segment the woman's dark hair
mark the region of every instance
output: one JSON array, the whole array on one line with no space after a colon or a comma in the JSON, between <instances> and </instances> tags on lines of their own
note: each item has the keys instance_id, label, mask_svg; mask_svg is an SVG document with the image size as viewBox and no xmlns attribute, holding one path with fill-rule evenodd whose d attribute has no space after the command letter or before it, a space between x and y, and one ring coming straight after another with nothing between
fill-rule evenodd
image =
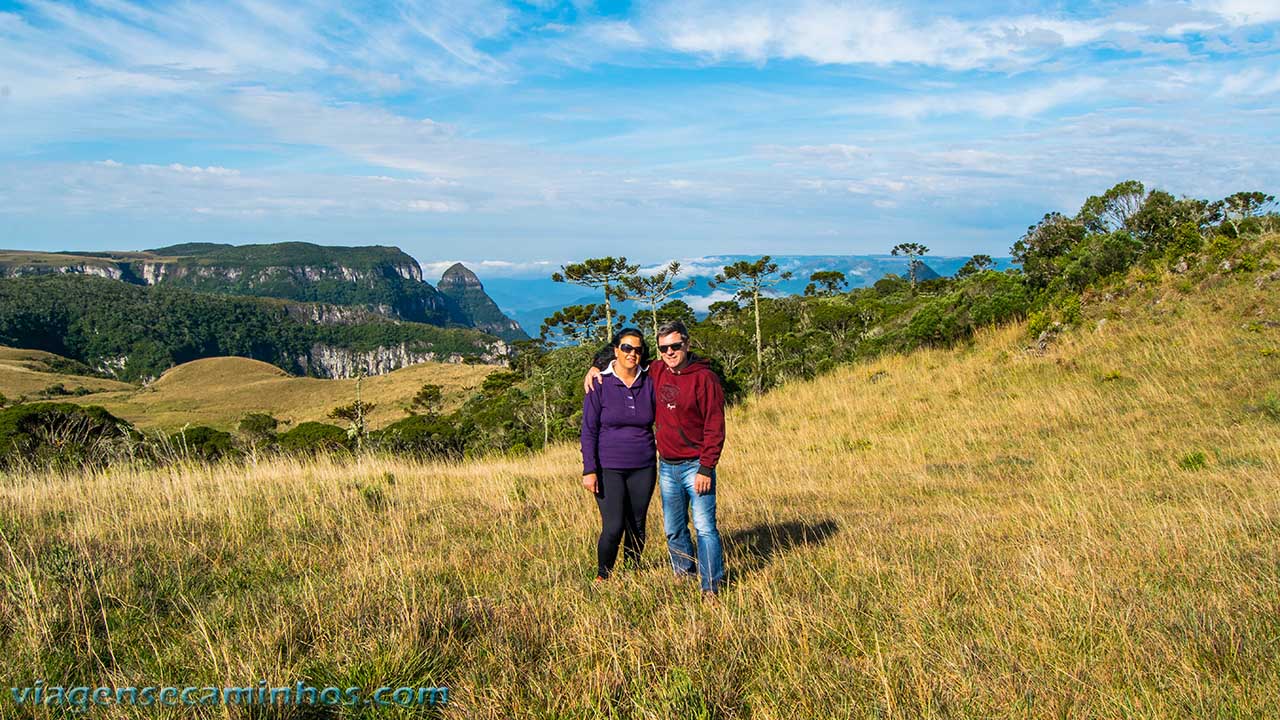
<instances>
[{"instance_id":1,"label":"woman's dark hair","mask_svg":"<svg viewBox=\"0 0 1280 720\"><path fill-rule=\"evenodd\" d=\"M616 332L610 345L613 348L619 348L623 337L638 337L640 340L640 362L647 363L651 361L650 348L643 332L636 328L632 327L628 327Z\"/></svg>"}]
</instances>

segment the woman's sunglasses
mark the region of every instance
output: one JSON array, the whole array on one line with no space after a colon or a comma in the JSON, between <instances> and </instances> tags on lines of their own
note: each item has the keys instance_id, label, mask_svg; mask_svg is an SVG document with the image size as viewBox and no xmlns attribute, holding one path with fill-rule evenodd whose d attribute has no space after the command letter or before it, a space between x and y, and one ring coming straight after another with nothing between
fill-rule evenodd
<instances>
[{"instance_id":1,"label":"woman's sunglasses","mask_svg":"<svg viewBox=\"0 0 1280 720\"><path fill-rule=\"evenodd\" d=\"M617 348L624 354L638 353L641 349L641 347L636 346L626 343L620 343Z\"/></svg>"},{"instance_id":2,"label":"woman's sunglasses","mask_svg":"<svg viewBox=\"0 0 1280 720\"><path fill-rule=\"evenodd\" d=\"M658 348L661 353L666 353L669 351L681 351L686 343L682 342L673 343L668 345L659 345Z\"/></svg>"}]
</instances>

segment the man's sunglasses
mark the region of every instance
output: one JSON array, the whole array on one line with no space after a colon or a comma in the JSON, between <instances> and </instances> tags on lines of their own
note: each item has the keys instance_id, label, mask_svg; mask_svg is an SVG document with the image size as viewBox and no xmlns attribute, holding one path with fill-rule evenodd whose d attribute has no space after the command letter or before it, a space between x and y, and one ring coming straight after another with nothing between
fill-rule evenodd
<instances>
[{"instance_id":1,"label":"man's sunglasses","mask_svg":"<svg viewBox=\"0 0 1280 720\"><path fill-rule=\"evenodd\" d=\"M686 343L682 342L673 343L668 345L659 345L658 348L661 353L666 353L669 351L673 351L677 352L683 349Z\"/></svg>"},{"instance_id":2,"label":"man's sunglasses","mask_svg":"<svg viewBox=\"0 0 1280 720\"><path fill-rule=\"evenodd\" d=\"M620 343L617 348L624 354L638 353L641 349L641 347L636 346L626 343Z\"/></svg>"}]
</instances>

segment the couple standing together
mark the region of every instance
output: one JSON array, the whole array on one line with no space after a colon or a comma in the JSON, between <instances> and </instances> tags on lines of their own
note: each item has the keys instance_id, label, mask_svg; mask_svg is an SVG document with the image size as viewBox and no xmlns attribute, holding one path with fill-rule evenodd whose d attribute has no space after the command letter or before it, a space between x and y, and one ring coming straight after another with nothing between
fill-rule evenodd
<instances>
[{"instance_id":1,"label":"couple standing together","mask_svg":"<svg viewBox=\"0 0 1280 720\"><path fill-rule=\"evenodd\" d=\"M724 571L722 547L716 523L716 468L725 439L724 396L720 380L705 360L690 353L688 332L682 322L674 321L658 327L659 362L650 362L647 342L639 329L625 328L614 337L607 357L602 353L586 377L581 437L584 487L595 495L604 525L597 544L597 583L610 577L622 544L628 564L636 565L645 544L646 515L656 481L660 483L665 531L671 563L677 577L700 577L704 597L713 598L723 583ZM696 555L688 528L690 508L697 537Z\"/></svg>"}]
</instances>

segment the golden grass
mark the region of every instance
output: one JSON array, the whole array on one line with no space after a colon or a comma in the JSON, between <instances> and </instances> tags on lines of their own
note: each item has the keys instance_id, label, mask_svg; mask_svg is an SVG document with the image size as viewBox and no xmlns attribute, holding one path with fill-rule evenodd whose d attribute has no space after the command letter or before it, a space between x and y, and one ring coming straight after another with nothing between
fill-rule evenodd
<instances>
[{"instance_id":1,"label":"golden grass","mask_svg":"<svg viewBox=\"0 0 1280 720\"><path fill-rule=\"evenodd\" d=\"M94 391L123 391L134 387L126 383L94 377L56 373L48 370L46 363L58 359L59 356L41 351L21 349L0 346L0 393L13 400L26 396L33 398L51 385L60 384L69 392L81 387Z\"/></svg>"},{"instance_id":2,"label":"golden grass","mask_svg":"<svg viewBox=\"0 0 1280 720\"><path fill-rule=\"evenodd\" d=\"M0 348L0 391L11 397L33 393L59 381L71 390L80 385L105 391L79 397L54 399L89 405L98 405L143 429L175 430L189 423L232 431L246 412L267 412L285 422L282 431L305 421L335 422L326 417L330 409L355 401L356 380L294 377L265 362L236 357L205 358L171 368L149 386L142 388L112 381L52 374L34 374L6 357L37 352ZM434 383L444 387L445 412L460 406L496 367L445 363L421 363L383 375L364 378L361 392L363 400L376 405L368 421L373 429L405 417L411 399L424 383Z\"/></svg>"},{"instance_id":3,"label":"golden grass","mask_svg":"<svg viewBox=\"0 0 1280 720\"><path fill-rule=\"evenodd\" d=\"M1091 307L1086 326L1033 355L1022 325L985 332L971 348L889 357L785 388L732 411L717 500L731 580L719 606L703 605L695 588L669 579L656 498L645 561L593 593L595 505L580 488L575 448L562 446L532 458L421 465L392 458L275 460L254 466L99 472L86 477L12 476L0 487L2 683L250 685L261 677L275 684L448 685L451 715L459 717L785 718L828 717L1271 717L1280 706L1280 442L1272 399L1280 389L1277 286L1234 282L1183 296L1171 283ZM94 711L104 718L136 714L119 708Z\"/></svg>"}]
</instances>

